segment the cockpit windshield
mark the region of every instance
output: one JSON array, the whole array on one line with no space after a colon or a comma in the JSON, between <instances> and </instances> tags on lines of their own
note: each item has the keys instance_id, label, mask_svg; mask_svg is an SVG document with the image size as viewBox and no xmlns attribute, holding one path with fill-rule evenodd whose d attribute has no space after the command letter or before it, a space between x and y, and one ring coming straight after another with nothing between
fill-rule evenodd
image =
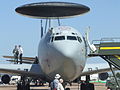
<instances>
[{"instance_id":1,"label":"cockpit windshield","mask_svg":"<svg viewBox=\"0 0 120 90\"><path fill-rule=\"evenodd\" d=\"M55 41L64 40L79 41L81 44L82 40L79 36L52 36L51 38L51 42Z\"/></svg>"},{"instance_id":2,"label":"cockpit windshield","mask_svg":"<svg viewBox=\"0 0 120 90\"><path fill-rule=\"evenodd\" d=\"M79 42L80 42L81 44L82 40L81 38L77 36Z\"/></svg>"},{"instance_id":3,"label":"cockpit windshield","mask_svg":"<svg viewBox=\"0 0 120 90\"><path fill-rule=\"evenodd\" d=\"M67 40L76 40L78 39L74 36L67 36Z\"/></svg>"},{"instance_id":4,"label":"cockpit windshield","mask_svg":"<svg viewBox=\"0 0 120 90\"><path fill-rule=\"evenodd\" d=\"M65 40L65 36L56 36L55 38L55 42L57 40Z\"/></svg>"}]
</instances>

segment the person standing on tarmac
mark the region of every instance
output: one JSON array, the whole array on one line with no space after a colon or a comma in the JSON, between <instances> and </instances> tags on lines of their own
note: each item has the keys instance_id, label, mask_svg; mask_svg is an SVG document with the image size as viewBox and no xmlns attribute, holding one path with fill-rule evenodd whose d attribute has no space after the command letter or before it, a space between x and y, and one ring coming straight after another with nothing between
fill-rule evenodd
<instances>
[{"instance_id":1,"label":"person standing on tarmac","mask_svg":"<svg viewBox=\"0 0 120 90\"><path fill-rule=\"evenodd\" d=\"M18 64L18 59L19 51L17 45L15 45L15 49L14 47L13 51L15 63L16 64Z\"/></svg>"},{"instance_id":2,"label":"person standing on tarmac","mask_svg":"<svg viewBox=\"0 0 120 90\"><path fill-rule=\"evenodd\" d=\"M64 88L62 84L63 83L63 79L60 79L58 85L58 90L64 90Z\"/></svg>"},{"instance_id":3,"label":"person standing on tarmac","mask_svg":"<svg viewBox=\"0 0 120 90\"><path fill-rule=\"evenodd\" d=\"M22 61L23 49L20 44L18 48L19 54L20 65L21 63L22 65Z\"/></svg>"},{"instance_id":4,"label":"person standing on tarmac","mask_svg":"<svg viewBox=\"0 0 120 90\"><path fill-rule=\"evenodd\" d=\"M51 90L64 90L63 85L62 87L63 80L61 79L60 78L61 76L58 74L57 73L53 82L51 82ZM59 78L61 80L59 82Z\"/></svg>"}]
</instances>

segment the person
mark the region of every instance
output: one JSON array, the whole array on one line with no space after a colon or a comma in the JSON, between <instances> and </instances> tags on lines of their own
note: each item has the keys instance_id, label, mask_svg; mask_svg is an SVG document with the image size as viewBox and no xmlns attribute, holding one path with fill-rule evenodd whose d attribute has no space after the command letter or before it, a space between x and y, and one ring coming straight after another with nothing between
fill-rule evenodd
<instances>
[{"instance_id":1,"label":"person","mask_svg":"<svg viewBox=\"0 0 120 90\"><path fill-rule=\"evenodd\" d=\"M18 57L19 53L17 45L15 45L15 49L14 47L13 51L15 63L19 64L18 63Z\"/></svg>"},{"instance_id":2,"label":"person","mask_svg":"<svg viewBox=\"0 0 120 90\"><path fill-rule=\"evenodd\" d=\"M22 65L22 61L23 49L20 44L18 48L19 54L20 65L21 63Z\"/></svg>"},{"instance_id":3,"label":"person","mask_svg":"<svg viewBox=\"0 0 120 90\"><path fill-rule=\"evenodd\" d=\"M61 77L58 73L57 75L56 73L55 78L53 81L52 83L51 81L51 90L58 90L58 83L60 83L58 79Z\"/></svg>"},{"instance_id":4,"label":"person","mask_svg":"<svg viewBox=\"0 0 120 90\"><path fill-rule=\"evenodd\" d=\"M56 90L64 90L64 88L62 84L63 83L63 79L60 79L58 85L58 89Z\"/></svg>"}]
</instances>

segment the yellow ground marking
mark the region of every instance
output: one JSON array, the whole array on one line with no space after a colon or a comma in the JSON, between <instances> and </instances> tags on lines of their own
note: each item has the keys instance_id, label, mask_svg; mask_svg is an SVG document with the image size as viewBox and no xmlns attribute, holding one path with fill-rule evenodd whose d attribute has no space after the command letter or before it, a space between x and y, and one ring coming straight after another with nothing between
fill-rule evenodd
<instances>
[{"instance_id":1,"label":"yellow ground marking","mask_svg":"<svg viewBox=\"0 0 120 90\"><path fill-rule=\"evenodd\" d=\"M120 49L120 47L100 47L100 50L109 50L116 49Z\"/></svg>"}]
</instances>

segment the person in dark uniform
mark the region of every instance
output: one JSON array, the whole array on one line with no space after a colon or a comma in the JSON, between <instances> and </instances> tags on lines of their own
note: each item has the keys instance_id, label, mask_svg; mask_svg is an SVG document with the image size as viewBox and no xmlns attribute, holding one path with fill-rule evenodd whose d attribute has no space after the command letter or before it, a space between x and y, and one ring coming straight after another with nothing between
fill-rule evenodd
<instances>
[{"instance_id":1,"label":"person in dark uniform","mask_svg":"<svg viewBox=\"0 0 120 90\"><path fill-rule=\"evenodd\" d=\"M13 50L14 57L15 65L17 63L18 65L18 59L19 51L17 45L15 45L15 48Z\"/></svg>"}]
</instances>

